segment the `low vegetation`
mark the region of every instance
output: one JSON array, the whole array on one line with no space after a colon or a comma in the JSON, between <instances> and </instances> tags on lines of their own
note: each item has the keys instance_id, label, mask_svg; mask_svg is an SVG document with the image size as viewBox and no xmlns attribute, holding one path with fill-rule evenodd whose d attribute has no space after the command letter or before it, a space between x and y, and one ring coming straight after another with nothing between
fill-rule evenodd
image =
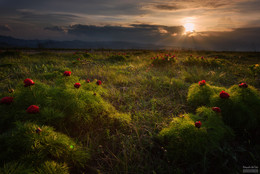
<instances>
[{"instance_id":1,"label":"low vegetation","mask_svg":"<svg viewBox=\"0 0 260 174\"><path fill-rule=\"evenodd\" d=\"M84 51L80 50L75 52L41 51L34 52L9 50L0 52L0 100L0 173L54 173L187 173L242 173L243 166L257 166L260 159L260 144L259 140L260 132L260 88L259 53L220 52L168 51L129 50L119 51L108 50Z\"/></svg>"}]
</instances>

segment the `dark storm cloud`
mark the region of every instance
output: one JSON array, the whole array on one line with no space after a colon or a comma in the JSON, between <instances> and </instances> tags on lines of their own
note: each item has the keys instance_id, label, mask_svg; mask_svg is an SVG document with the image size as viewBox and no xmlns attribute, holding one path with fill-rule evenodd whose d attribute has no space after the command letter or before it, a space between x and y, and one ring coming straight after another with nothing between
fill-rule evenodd
<instances>
[{"instance_id":1,"label":"dark storm cloud","mask_svg":"<svg viewBox=\"0 0 260 174\"><path fill-rule=\"evenodd\" d=\"M54 26L52 27L45 27L44 30L47 30L61 32L65 32L68 30L64 27L58 26Z\"/></svg>"},{"instance_id":2,"label":"dark storm cloud","mask_svg":"<svg viewBox=\"0 0 260 174\"><path fill-rule=\"evenodd\" d=\"M184 30L184 26L167 26L159 25L137 24L133 24L127 27L117 26L103 26L87 25L83 25L77 24L79 25L75 25L68 27L68 34L71 35L80 36L84 37L89 40L112 41L132 41L146 43L153 42L157 42L163 39L170 38L172 34L182 34Z\"/></svg>"},{"instance_id":3,"label":"dark storm cloud","mask_svg":"<svg viewBox=\"0 0 260 174\"><path fill-rule=\"evenodd\" d=\"M77 18L78 18L78 16L70 14L66 14L52 13L42 13L34 11L26 10L26 9L24 10L19 10L21 14L19 18L17 18L17 20L22 21L27 21L35 23L60 23L64 22L73 21Z\"/></svg>"},{"instance_id":4,"label":"dark storm cloud","mask_svg":"<svg viewBox=\"0 0 260 174\"><path fill-rule=\"evenodd\" d=\"M0 31L12 31L12 29L7 25L0 25Z\"/></svg>"}]
</instances>

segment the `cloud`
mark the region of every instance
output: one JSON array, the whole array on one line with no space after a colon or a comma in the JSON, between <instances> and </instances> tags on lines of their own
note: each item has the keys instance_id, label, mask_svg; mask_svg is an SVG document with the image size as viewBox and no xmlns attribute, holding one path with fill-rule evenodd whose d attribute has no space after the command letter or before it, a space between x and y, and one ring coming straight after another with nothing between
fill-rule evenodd
<instances>
[{"instance_id":1,"label":"cloud","mask_svg":"<svg viewBox=\"0 0 260 174\"><path fill-rule=\"evenodd\" d=\"M45 27L44 30L48 30L53 31L62 32L66 33L67 31L68 30L64 27L60 26L54 26L52 27Z\"/></svg>"},{"instance_id":2,"label":"cloud","mask_svg":"<svg viewBox=\"0 0 260 174\"><path fill-rule=\"evenodd\" d=\"M0 25L0 31L12 31L12 29L7 25Z\"/></svg>"},{"instance_id":3,"label":"cloud","mask_svg":"<svg viewBox=\"0 0 260 174\"><path fill-rule=\"evenodd\" d=\"M86 25L76 24L78 25L73 25L68 27L68 34L71 35L79 36L88 40L94 41L98 40L99 41L126 41L146 43L155 42L159 42L166 39L167 40L172 38L171 35L173 34L177 34L181 35L184 31L184 27L182 26L168 26L160 25L138 24L132 24L128 26L124 27L120 26L102 26L90 25Z\"/></svg>"}]
</instances>

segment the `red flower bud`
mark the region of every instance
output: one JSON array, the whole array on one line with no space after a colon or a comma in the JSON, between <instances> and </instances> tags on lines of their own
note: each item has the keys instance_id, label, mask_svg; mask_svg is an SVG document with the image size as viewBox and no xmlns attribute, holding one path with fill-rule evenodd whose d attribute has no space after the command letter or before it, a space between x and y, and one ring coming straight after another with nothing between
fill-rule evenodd
<instances>
[{"instance_id":1,"label":"red flower bud","mask_svg":"<svg viewBox=\"0 0 260 174\"><path fill-rule=\"evenodd\" d=\"M1 104L5 104L8 105L12 103L13 101L13 97L3 97L0 102Z\"/></svg>"},{"instance_id":2,"label":"red flower bud","mask_svg":"<svg viewBox=\"0 0 260 174\"><path fill-rule=\"evenodd\" d=\"M34 131L38 134L43 131L42 130L41 128L40 128L38 128Z\"/></svg>"},{"instance_id":3,"label":"red flower bud","mask_svg":"<svg viewBox=\"0 0 260 174\"><path fill-rule=\"evenodd\" d=\"M218 107L212 107L212 110L218 113L222 112L220 111L222 110Z\"/></svg>"},{"instance_id":4,"label":"red flower bud","mask_svg":"<svg viewBox=\"0 0 260 174\"><path fill-rule=\"evenodd\" d=\"M227 92L223 91L221 91L219 96L221 97L219 98L224 98L225 99L230 97L230 96Z\"/></svg>"},{"instance_id":5,"label":"red flower bud","mask_svg":"<svg viewBox=\"0 0 260 174\"><path fill-rule=\"evenodd\" d=\"M32 105L28 107L26 111L28 112L26 113L33 114L39 113L39 107L35 105Z\"/></svg>"},{"instance_id":6,"label":"red flower bud","mask_svg":"<svg viewBox=\"0 0 260 174\"><path fill-rule=\"evenodd\" d=\"M246 83L242 83L238 85L240 86L238 87L243 88L247 88L248 86Z\"/></svg>"},{"instance_id":7,"label":"red flower bud","mask_svg":"<svg viewBox=\"0 0 260 174\"><path fill-rule=\"evenodd\" d=\"M79 83L75 83L74 86L76 88L78 88L82 85Z\"/></svg>"},{"instance_id":8,"label":"red flower bud","mask_svg":"<svg viewBox=\"0 0 260 174\"><path fill-rule=\"evenodd\" d=\"M101 85L102 84L101 80L98 80L96 83L97 85Z\"/></svg>"},{"instance_id":9,"label":"red flower bud","mask_svg":"<svg viewBox=\"0 0 260 174\"><path fill-rule=\"evenodd\" d=\"M71 71L65 71L64 74L64 76L70 76L71 75Z\"/></svg>"},{"instance_id":10,"label":"red flower bud","mask_svg":"<svg viewBox=\"0 0 260 174\"><path fill-rule=\"evenodd\" d=\"M196 121L195 123L195 127L200 128L201 126L201 122L200 121Z\"/></svg>"},{"instance_id":11,"label":"red flower bud","mask_svg":"<svg viewBox=\"0 0 260 174\"><path fill-rule=\"evenodd\" d=\"M206 81L204 80L200 81L199 82L199 86L203 86L206 85Z\"/></svg>"},{"instance_id":12,"label":"red flower bud","mask_svg":"<svg viewBox=\"0 0 260 174\"><path fill-rule=\"evenodd\" d=\"M90 80L88 79L85 81L88 83L90 83Z\"/></svg>"},{"instance_id":13,"label":"red flower bud","mask_svg":"<svg viewBox=\"0 0 260 174\"><path fill-rule=\"evenodd\" d=\"M24 80L24 84L26 84L23 86L27 87L35 84L35 82L32 82L34 81L30 79L28 78Z\"/></svg>"}]
</instances>

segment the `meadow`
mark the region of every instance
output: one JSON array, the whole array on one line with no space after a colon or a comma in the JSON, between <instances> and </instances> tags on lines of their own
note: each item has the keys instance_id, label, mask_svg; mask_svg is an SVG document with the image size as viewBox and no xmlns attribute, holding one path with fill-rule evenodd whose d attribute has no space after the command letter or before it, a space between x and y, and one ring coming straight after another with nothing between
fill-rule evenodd
<instances>
[{"instance_id":1,"label":"meadow","mask_svg":"<svg viewBox=\"0 0 260 174\"><path fill-rule=\"evenodd\" d=\"M226 52L166 50L159 51L141 50L114 50L34 51L9 50L0 52L0 152L0 173L7 174L35 173L42 174L51 173L55 174L64 173L150 173L154 174L169 173L242 173L243 166L259 166L260 156L260 127L260 53L254 52Z\"/></svg>"}]
</instances>

